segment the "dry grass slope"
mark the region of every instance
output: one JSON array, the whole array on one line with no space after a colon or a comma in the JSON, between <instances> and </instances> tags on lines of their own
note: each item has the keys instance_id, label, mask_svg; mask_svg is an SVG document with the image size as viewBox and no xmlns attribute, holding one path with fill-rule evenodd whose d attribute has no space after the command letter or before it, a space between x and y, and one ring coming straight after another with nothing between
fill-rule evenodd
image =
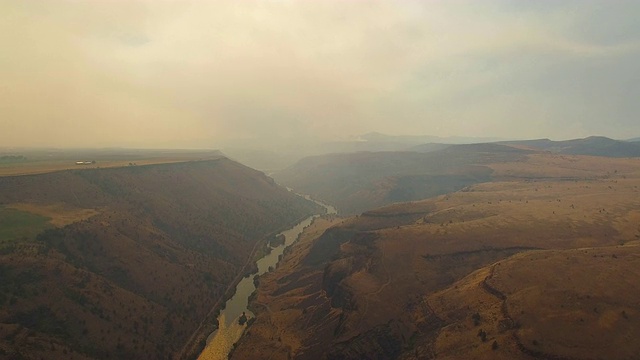
<instances>
[{"instance_id":1,"label":"dry grass slope","mask_svg":"<svg viewBox=\"0 0 640 360\"><path fill-rule=\"evenodd\" d=\"M258 317L254 327L262 329L260 336L251 335L241 340L236 353L247 354L248 349L274 346L271 339L296 339L296 346L290 346L280 355L301 359L354 359L374 357L381 359L521 359L540 358L557 359L636 358L640 355L633 339L640 329L637 285L640 281L637 264L640 234L640 159L616 159L548 154L531 154L523 161L485 164L494 170L495 181L468 187L460 191L421 201L392 205L351 218L329 229L294 256L314 260L293 262L291 268L280 268L260 285L257 304L288 304L289 320L298 317L305 326L278 327L278 333L271 332L267 318Z\"/></svg>"},{"instance_id":2,"label":"dry grass slope","mask_svg":"<svg viewBox=\"0 0 640 360\"><path fill-rule=\"evenodd\" d=\"M215 313L215 306L235 279L242 274L256 244L290 224L317 211L316 205L292 194L261 173L221 157L216 160L104 169L86 169L25 176L0 177L0 205L17 209L13 211L32 215L50 222L32 238L0 247L0 357L63 359L73 358L166 359L180 351L204 318Z\"/></svg>"}]
</instances>

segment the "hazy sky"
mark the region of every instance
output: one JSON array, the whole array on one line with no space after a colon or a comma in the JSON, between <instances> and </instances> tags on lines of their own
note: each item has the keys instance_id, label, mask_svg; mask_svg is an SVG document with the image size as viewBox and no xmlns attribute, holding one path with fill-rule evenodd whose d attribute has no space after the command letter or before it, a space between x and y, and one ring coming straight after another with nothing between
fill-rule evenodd
<instances>
[{"instance_id":1,"label":"hazy sky","mask_svg":"<svg viewBox=\"0 0 640 360\"><path fill-rule=\"evenodd\" d=\"M0 146L26 146L220 147L239 139L246 145L265 137L280 139L329 140L372 131L394 134L482 136L513 138L574 138L596 134L619 138L640 137L640 1L487 1L242 1L115 1L4 0L0 2Z\"/></svg>"}]
</instances>

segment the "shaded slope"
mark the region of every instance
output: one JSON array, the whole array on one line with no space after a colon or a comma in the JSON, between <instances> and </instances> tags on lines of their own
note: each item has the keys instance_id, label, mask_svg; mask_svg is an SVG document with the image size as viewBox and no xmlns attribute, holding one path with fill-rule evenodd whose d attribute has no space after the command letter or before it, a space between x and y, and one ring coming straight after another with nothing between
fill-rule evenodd
<instances>
[{"instance_id":1,"label":"shaded slope","mask_svg":"<svg viewBox=\"0 0 640 360\"><path fill-rule=\"evenodd\" d=\"M492 171L485 164L503 161L513 161L524 158L530 151L497 144L476 144L474 145L453 145L444 149L425 153L411 152L367 152L348 154L335 154L305 158L292 167L273 175L278 181L299 191L310 194L335 205L342 214L353 214L394 202L417 200L459 190L469 185L490 180Z\"/></svg>"},{"instance_id":2,"label":"shaded slope","mask_svg":"<svg viewBox=\"0 0 640 360\"><path fill-rule=\"evenodd\" d=\"M318 210L315 205L281 188L263 174L222 157L218 160L105 169L88 169L27 176L0 178L0 204L26 203L33 208L57 204L80 209L93 209L96 214L65 226L44 231L34 239L25 238L16 243L2 243L0 260L3 282L0 293L0 330L3 334L0 349L11 357L40 358L68 358L70 353L79 358L170 358L184 343L243 268L257 241Z\"/></svg>"}]
</instances>

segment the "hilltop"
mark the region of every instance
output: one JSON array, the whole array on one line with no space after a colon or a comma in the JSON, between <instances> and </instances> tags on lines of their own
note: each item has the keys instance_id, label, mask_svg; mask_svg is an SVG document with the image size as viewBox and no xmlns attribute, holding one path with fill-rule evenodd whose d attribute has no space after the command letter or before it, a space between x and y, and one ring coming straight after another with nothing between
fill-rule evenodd
<instances>
[{"instance_id":1,"label":"hilltop","mask_svg":"<svg viewBox=\"0 0 640 360\"><path fill-rule=\"evenodd\" d=\"M297 190L336 205L341 214L350 215L396 202L413 201L457 191L471 185L497 179L493 169L489 164L522 162L538 154L583 155L619 158L640 156L640 143L618 141L603 137L592 137L565 141L552 141L548 139L454 145L437 143L429 143L411 147L409 151L390 151L337 153L304 158L294 165L272 174L277 181Z\"/></svg>"},{"instance_id":2,"label":"hilltop","mask_svg":"<svg viewBox=\"0 0 640 360\"><path fill-rule=\"evenodd\" d=\"M130 359L165 359L178 354L197 329L196 344L212 327L198 328L202 321L213 324L216 309L232 284L251 269L252 252L268 237L298 220L318 211L318 207L275 184L272 179L259 172L220 156L215 160L194 161L107 168L86 168L33 175L0 177L0 275L0 354L11 358L86 359L107 358Z\"/></svg>"},{"instance_id":3,"label":"hilltop","mask_svg":"<svg viewBox=\"0 0 640 360\"><path fill-rule=\"evenodd\" d=\"M502 142L502 144L547 151L559 154L600 156L607 157L636 157L640 156L640 143L632 141L621 141L599 136L593 136L586 138L561 141L554 141L547 139Z\"/></svg>"}]
</instances>

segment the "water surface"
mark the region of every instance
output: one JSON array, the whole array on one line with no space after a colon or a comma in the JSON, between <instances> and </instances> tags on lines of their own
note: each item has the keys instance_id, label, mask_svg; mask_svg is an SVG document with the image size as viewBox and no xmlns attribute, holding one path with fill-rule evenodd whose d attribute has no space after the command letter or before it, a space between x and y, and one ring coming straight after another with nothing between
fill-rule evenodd
<instances>
[{"instance_id":1,"label":"water surface","mask_svg":"<svg viewBox=\"0 0 640 360\"><path fill-rule=\"evenodd\" d=\"M305 219L291 228L280 233L285 236L285 241L282 245L272 248L272 251L257 261L258 271L242 279L237 286L234 294L226 303L224 310L222 310L218 318L219 328L208 337L206 347L198 358L200 360L226 360L234 344L238 341L246 328L246 325L239 325L239 319L243 312L250 318L254 318L254 314L247 308L248 304L248 298L255 290L253 279L256 274L261 275L267 272L271 266L275 267L279 260L279 256L284 253L285 248L289 246L296 241L299 235L318 215L314 215ZM335 214L337 210L333 207L316 201L307 196L303 196L325 207L328 214Z\"/></svg>"}]
</instances>

